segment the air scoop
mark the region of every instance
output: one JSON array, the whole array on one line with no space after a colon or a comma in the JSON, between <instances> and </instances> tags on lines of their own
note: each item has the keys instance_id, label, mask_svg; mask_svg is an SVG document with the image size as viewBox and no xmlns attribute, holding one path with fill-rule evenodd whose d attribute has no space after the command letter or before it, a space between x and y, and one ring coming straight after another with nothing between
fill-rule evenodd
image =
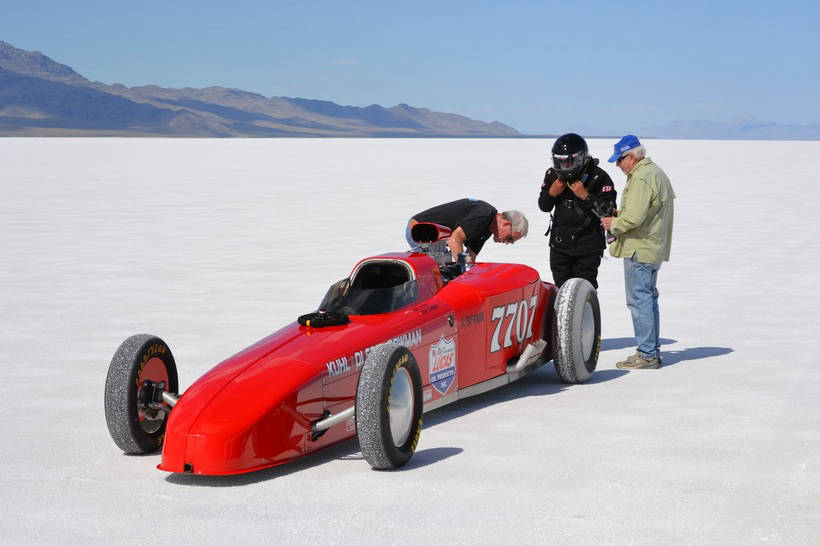
<instances>
[{"instance_id":1,"label":"air scoop","mask_svg":"<svg viewBox=\"0 0 820 546\"><path fill-rule=\"evenodd\" d=\"M411 229L411 238L416 242L422 245L434 243L443 240L445 240L451 236L452 230L445 226L433 223L420 222L414 225Z\"/></svg>"}]
</instances>

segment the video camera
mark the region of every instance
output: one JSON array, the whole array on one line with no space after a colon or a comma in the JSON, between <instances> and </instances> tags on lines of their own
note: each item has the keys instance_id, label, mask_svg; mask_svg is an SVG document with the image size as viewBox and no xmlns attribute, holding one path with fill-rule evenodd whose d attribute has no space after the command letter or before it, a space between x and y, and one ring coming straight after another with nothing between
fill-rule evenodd
<instances>
[{"instance_id":1,"label":"video camera","mask_svg":"<svg viewBox=\"0 0 820 546\"><path fill-rule=\"evenodd\" d=\"M595 215L601 218L614 216L616 211L616 206L614 202L610 201L595 201L593 204L592 209ZM608 229L606 232L606 241L609 245L617 239Z\"/></svg>"}]
</instances>

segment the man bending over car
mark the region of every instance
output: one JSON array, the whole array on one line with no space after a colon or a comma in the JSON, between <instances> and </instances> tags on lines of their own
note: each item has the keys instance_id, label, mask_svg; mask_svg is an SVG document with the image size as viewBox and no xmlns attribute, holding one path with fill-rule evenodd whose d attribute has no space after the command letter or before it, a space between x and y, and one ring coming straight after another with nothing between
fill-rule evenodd
<instances>
[{"instance_id":1,"label":"man bending over car","mask_svg":"<svg viewBox=\"0 0 820 546\"><path fill-rule=\"evenodd\" d=\"M436 206L413 215L407 224L406 237L412 248L417 246L410 236L410 230L416 224L422 222L435 223L450 228L452 233L445 243L456 262L459 253L467 252L469 262L473 262L487 240L491 235L496 243L511 244L527 235L528 221L524 214L516 210L505 211L500 213L491 205L481 200L466 198Z\"/></svg>"}]
</instances>

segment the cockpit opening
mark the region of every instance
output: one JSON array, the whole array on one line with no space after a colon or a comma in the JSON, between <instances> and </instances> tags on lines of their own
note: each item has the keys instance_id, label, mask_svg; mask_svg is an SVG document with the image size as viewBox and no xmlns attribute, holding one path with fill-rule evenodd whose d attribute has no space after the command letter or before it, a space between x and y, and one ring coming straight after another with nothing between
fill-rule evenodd
<instances>
[{"instance_id":1,"label":"cockpit opening","mask_svg":"<svg viewBox=\"0 0 820 546\"><path fill-rule=\"evenodd\" d=\"M349 315L368 315L385 313L394 311L416 301L418 294L417 280L409 264L394 260L375 260L362 263L353 273L350 278L344 279L331 286L320 305L320 310L330 313L343 313Z\"/></svg>"}]
</instances>

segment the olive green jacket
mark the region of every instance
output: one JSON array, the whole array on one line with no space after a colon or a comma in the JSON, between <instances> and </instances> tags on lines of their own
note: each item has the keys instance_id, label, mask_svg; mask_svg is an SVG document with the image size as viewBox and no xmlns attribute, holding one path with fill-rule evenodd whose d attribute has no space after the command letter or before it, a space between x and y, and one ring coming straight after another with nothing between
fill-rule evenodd
<instances>
[{"instance_id":1,"label":"olive green jacket","mask_svg":"<svg viewBox=\"0 0 820 546\"><path fill-rule=\"evenodd\" d=\"M645 263L658 263L669 260L670 255L673 225L675 193L667 176L650 158L646 157L639 161L627 177L626 187L623 191L617 217L613 219L610 230L617 240L610 245L611 256L629 258L637 252L637 261Z\"/></svg>"}]
</instances>

